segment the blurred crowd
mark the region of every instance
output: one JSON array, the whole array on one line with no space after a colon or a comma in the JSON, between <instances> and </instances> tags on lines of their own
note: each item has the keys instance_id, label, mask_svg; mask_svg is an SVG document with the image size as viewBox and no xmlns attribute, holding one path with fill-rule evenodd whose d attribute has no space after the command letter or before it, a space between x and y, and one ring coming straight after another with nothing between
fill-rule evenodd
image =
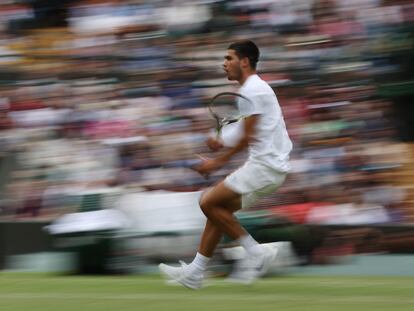
<instances>
[{"instance_id":1,"label":"blurred crowd","mask_svg":"<svg viewBox=\"0 0 414 311\"><path fill-rule=\"evenodd\" d=\"M66 1L2 1L0 8L0 166L2 173L0 183L0 216L9 217L56 215L76 204L75 194L112 190L116 192L157 190L192 191L206 187L242 161L242 157L207 180L191 170L173 164L193 157L197 153L209 155L204 143L213 126L204 104L215 94L238 87L225 79L221 66L227 46L233 41L246 38L255 41L262 51L257 72L276 90L294 146L291 157L292 171L285 185L275 193L259 202L255 208L264 208L300 223L339 224L405 223L414 221L412 186L414 180L413 147L403 140L392 98L384 86L398 84L404 93L404 83L412 78L412 49L413 3L406 1L360 0L356 1L314 0L243 0L235 1L139 0L117 1L102 0Z\"/></svg>"}]
</instances>

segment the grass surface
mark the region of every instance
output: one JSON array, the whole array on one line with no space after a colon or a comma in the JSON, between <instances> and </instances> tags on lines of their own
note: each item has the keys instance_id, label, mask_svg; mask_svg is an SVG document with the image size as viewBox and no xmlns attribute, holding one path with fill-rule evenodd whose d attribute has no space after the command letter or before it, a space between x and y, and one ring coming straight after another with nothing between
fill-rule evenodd
<instances>
[{"instance_id":1,"label":"grass surface","mask_svg":"<svg viewBox=\"0 0 414 311\"><path fill-rule=\"evenodd\" d=\"M228 284L222 279L211 279L202 290L194 291L176 286L166 286L161 278L154 276L62 276L50 274L22 273L0 272L0 310L9 311L23 310L38 311L60 310L58 311L109 310L123 311L130 310L149 310L153 311L164 310L228 311L257 310L298 310L302 311L347 310L379 311L384 310L414 310L414 278L410 277L320 277L286 276L261 280L251 286Z\"/></svg>"}]
</instances>

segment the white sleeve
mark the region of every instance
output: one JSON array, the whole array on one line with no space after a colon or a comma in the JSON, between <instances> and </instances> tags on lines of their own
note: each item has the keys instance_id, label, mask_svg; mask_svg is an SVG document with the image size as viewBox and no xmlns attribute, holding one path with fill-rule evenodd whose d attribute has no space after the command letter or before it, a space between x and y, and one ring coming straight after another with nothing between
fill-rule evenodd
<instances>
[{"instance_id":1,"label":"white sleeve","mask_svg":"<svg viewBox=\"0 0 414 311\"><path fill-rule=\"evenodd\" d=\"M233 147L237 145L237 144L241 139L244 133L244 120L242 119L237 122L229 124L223 127L220 136L221 141L225 147Z\"/></svg>"},{"instance_id":2,"label":"white sleeve","mask_svg":"<svg viewBox=\"0 0 414 311\"><path fill-rule=\"evenodd\" d=\"M266 100L267 94L260 94L246 95L242 94L250 100L248 100L241 98L238 102L240 114L242 116L248 116L253 115L264 114L266 110Z\"/></svg>"}]
</instances>

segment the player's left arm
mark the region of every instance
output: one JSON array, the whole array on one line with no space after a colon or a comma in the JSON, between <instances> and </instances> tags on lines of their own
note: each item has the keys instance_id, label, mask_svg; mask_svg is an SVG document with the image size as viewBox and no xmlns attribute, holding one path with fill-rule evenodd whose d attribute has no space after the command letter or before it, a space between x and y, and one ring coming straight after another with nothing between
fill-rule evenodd
<instances>
[{"instance_id":1,"label":"player's left arm","mask_svg":"<svg viewBox=\"0 0 414 311\"><path fill-rule=\"evenodd\" d=\"M227 150L216 159L220 162L223 162L223 164L227 163L234 155L246 149L252 140L256 131L256 126L258 122L260 115L252 115L244 118L244 127L243 134L240 139L238 143L233 147Z\"/></svg>"},{"instance_id":2,"label":"player's left arm","mask_svg":"<svg viewBox=\"0 0 414 311\"><path fill-rule=\"evenodd\" d=\"M235 146L228 149L216 158L212 159L203 159L203 162L195 169L202 174L207 174L221 167L227 163L234 155L246 149L249 145L253 138L256 131L256 128L260 115L250 115L244 119L244 123L243 134L238 142Z\"/></svg>"}]
</instances>

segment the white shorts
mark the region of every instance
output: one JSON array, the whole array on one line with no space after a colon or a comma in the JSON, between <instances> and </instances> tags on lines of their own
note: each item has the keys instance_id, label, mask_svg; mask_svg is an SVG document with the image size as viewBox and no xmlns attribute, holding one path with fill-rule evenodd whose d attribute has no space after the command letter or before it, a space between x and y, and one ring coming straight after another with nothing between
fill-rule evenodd
<instances>
[{"instance_id":1,"label":"white shorts","mask_svg":"<svg viewBox=\"0 0 414 311\"><path fill-rule=\"evenodd\" d=\"M286 173L275 170L259 163L248 161L241 167L226 177L224 183L227 187L237 193L241 194L242 198L242 209L246 208L250 206L261 197L262 197L273 192L282 185L286 177Z\"/></svg>"}]
</instances>

